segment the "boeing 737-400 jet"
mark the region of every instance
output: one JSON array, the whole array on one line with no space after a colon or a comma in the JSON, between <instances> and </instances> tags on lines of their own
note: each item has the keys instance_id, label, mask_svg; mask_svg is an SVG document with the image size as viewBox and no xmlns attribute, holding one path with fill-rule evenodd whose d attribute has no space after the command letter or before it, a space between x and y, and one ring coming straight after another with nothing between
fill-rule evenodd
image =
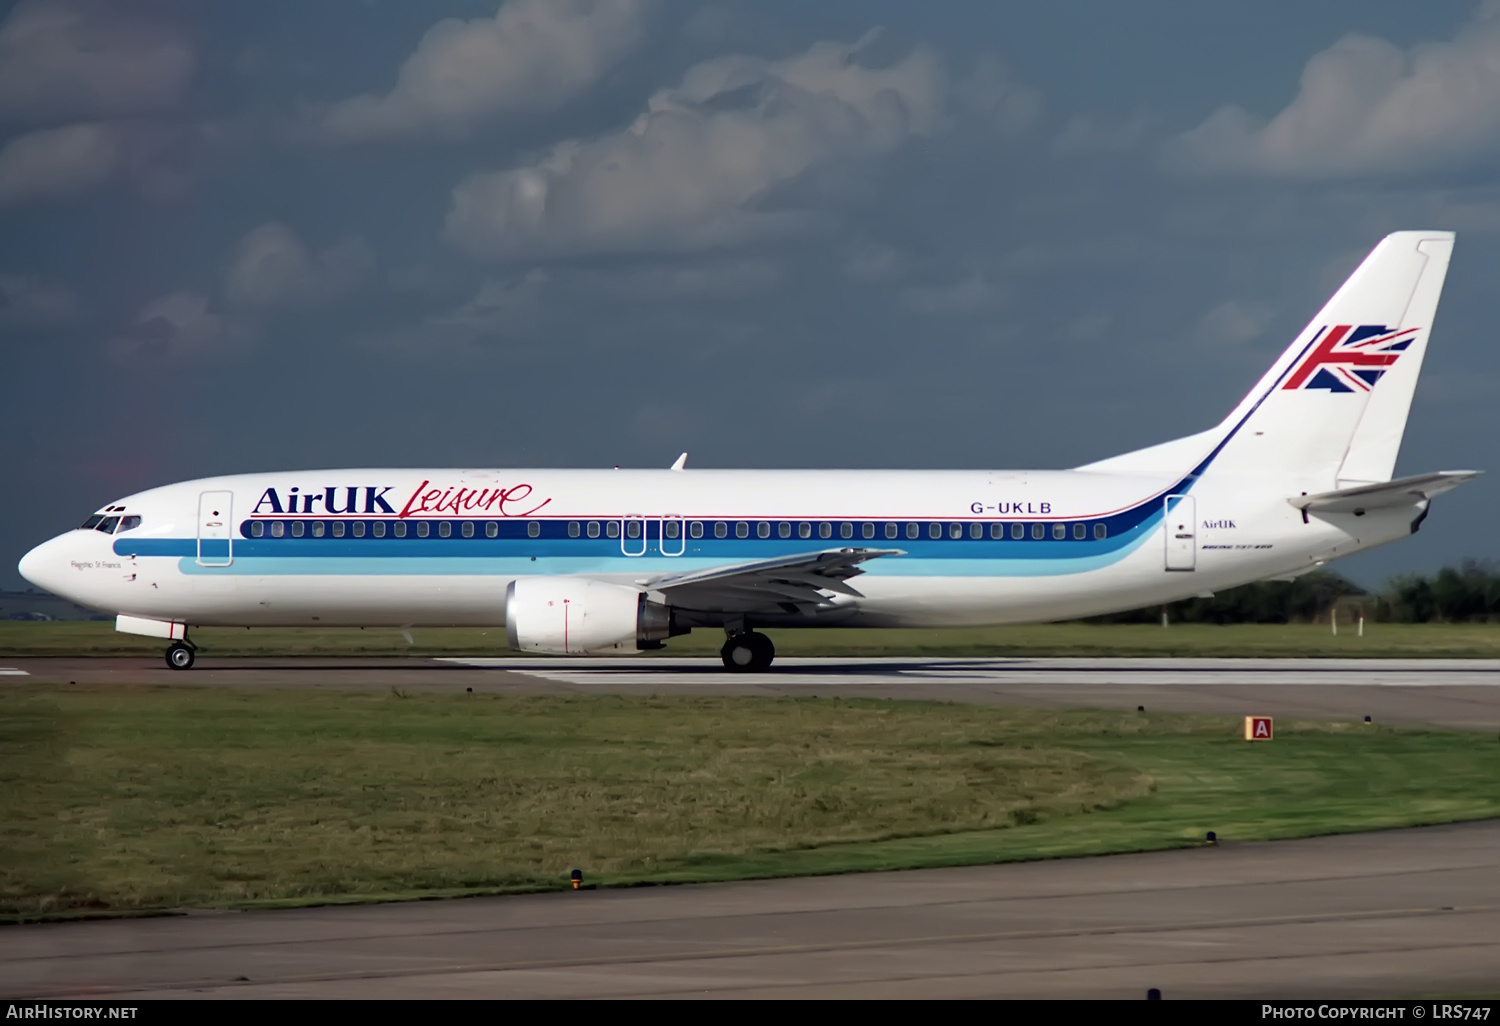
<instances>
[{"instance_id":1,"label":"boeing 737-400 jet","mask_svg":"<svg viewBox=\"0 0 1500 1026\"><path fill-rule=\"evenodd\" d=\"M666 470L338 470L226 476L155 488L115 500L71 530L29 551L18 568L30 582L88 607L117 615L117 630L167 639L167 665L182 670L194 664L193 625L505 626L512 647L530 653L582 654L653 649L694 628L724 629L723 662L731 670L764 670L775 654L763 627L901 627L987 625L1069 619L1162 603L1264 579L1290 577L1416 531L1432 498L1475 476L1470 470L1391 479L1453 245L1449 231L1406 231L1385 237L1226 419L1208 431L1065 471L794 471Z\"/></svg>"}]
</instances>

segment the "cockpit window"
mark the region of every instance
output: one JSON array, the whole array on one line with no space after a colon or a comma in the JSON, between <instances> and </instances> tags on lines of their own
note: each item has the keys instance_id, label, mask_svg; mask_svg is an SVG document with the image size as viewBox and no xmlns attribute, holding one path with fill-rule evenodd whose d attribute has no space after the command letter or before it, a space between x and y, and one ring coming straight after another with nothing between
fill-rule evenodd
<instances>
[{"instance_id":1,"label":"cockpit window","mask_svg":"<svg viewBox=\"0 0 1500 1026\"><path fill-rule=\"evenodd\" d=\"M105 518L100 514L96 514L89 517L79 528L87 531L93 529Z\"/></svg>"},{"instance_id":2,"label":"cockpit window","mask_svg":"<svg viewBox=\"0 0 1500 1026\"><path fill-rule=\"evenodd\" d=\"M96 527L95 530L108 534L112 534L120 521L120 517L116 516L105 517Z\"/></svg>"},{"instance_id":3,"label":"cockpit window","mask_svg":"<svg viewBox=\"0 0 1500 1026\"><path fill-rule=\"evenodd\" d=\"M135 515L122 517L120 524L115 533L122 533L139 527L142 521L142 517Z\"/></svg>"}]
</instances>

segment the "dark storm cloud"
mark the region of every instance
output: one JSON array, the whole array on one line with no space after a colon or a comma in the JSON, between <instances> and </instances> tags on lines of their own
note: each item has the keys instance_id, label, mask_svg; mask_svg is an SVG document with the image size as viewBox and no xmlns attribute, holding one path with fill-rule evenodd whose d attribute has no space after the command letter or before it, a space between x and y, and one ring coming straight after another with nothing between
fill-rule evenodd
<instances>
[{"instance_id":1,"label":"dark storm cloud","mask_svg":"<svg viewBox=\"0 0 1500 1026\"><path fill-rule=\"evenodd\" d=\"M335 465L666 465L685 448L696 466L1070 466L1201 429L1220 419L1382 233L1408 227L1456 228L1458 248L1399 470L1488 466L1500 358L1488 344L1489 281L1500 268L1500 190L1487 65L1493 23L1472 3L1219 4L918 5L889 2L456 2L442 6L257 4L255 17L189 5L25 4L0 23L0 97L0 306L0 398L12 499L0 529L6 582L21 551L120 493L207 473ZM1424 534L1349 565L1364 578L1497 550L1486 533L1497 490L1486 480L1440 502ZM27 28L47 62L12 41Z\"/></svg>"}]
</instances>

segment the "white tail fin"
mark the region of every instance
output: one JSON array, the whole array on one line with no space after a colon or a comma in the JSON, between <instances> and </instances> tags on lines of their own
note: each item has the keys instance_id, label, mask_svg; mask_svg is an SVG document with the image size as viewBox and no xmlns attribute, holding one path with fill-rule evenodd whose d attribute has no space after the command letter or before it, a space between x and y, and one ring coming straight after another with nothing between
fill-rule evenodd
<instances>
[{"instance_id":1,"label":"white tail fin","mask_svg":"<svg viewBox=\"0 0 1500 1026\"><path fill-rule=\"evenodd\" d=\"M1268 477L1309 492L1390 480L1451 254L1454 234L1441 231L1398 231L1382 240L1228 417L1214 430L1088 466L1100 470L1143 469L1170 459L1180 471L1199 461L1189 476L1232 474Z\"/></svg>"}]
</instances>

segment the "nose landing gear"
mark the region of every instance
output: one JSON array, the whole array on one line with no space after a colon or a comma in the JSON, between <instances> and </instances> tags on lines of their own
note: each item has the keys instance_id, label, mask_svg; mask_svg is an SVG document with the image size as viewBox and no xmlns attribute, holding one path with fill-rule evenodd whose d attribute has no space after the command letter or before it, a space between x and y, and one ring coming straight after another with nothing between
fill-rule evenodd
<instances>
[{"instance_id":1,"label":"nose landing gear","mask_svg":"<svg viewBox=\"0 0 1500 1026\"><path fill-rule=\"evenodd\" d=\"M169 647L165 654L165 660L168 667L173 670L187 670L193 666L195 659L195 647L185 640L176 642Z\"/></svg>"},{"instance_id":2,"label":"nose landing gear","mask_svg":"<svg viewBox=\"0 0 1500 1026\"><path fill-rule=\"evenodd\" d=\"M753 631L744 631L730 636L721 650L721 657L725 667L733 672L757 672L767 670L774 660L775 652L774 645L769 637Z\"/></svg>"}]
</instances>

